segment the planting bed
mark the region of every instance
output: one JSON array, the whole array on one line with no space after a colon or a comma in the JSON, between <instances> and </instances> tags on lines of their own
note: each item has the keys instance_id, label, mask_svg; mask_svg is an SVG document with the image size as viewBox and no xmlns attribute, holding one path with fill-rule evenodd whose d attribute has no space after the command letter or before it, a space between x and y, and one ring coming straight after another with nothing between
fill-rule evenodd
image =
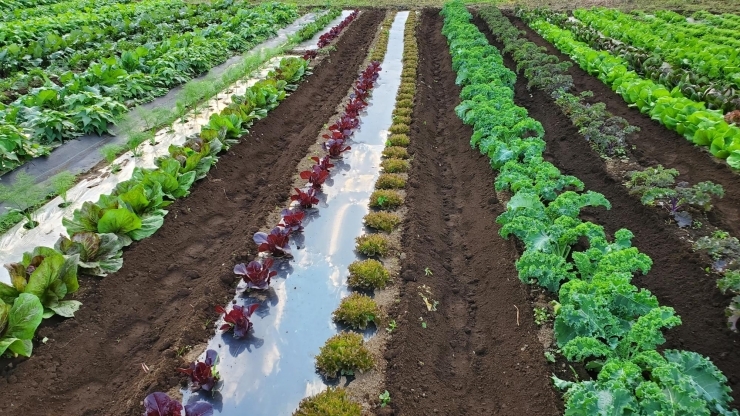
<instances>
[{"instance_id":1,"label":"planting bed","mask_svg":"<svg viewBox=\"0 0 740 416\"><path fill-rule=\"evenodd\" d=\"M56 298L82 302L73 319L45 318L32 338L9 333L0 314L0 342L14 342L13 353L33 345L33 357L0 357L1 415L140 415L165 394L188 406L205 401L220 415L565 415L626 414L736 415L740 397L740 335L729 328L725 314L732 298L716 288L723 267L691 244L700 236L721 230L740 237L740 181L729 166L631 106L597 78L579 68L511 12L469 11L457 0L440 9L344 11L321 32L292 50L305 58L289 60L257 87L276 85L261 105L226 105L233 97L219 96L209 113L194 116L173 135L199 134L203 141L170 150L184 168L192 154L229 138L240 140L218 155L218 161L177 198L166 194L166 212L134 209L143 204L125 182L113 203L103 197L100 212L64 226L98 228L108 213L166 217L156 233L141 240L142 224L125 231L123 224L103 235L131 243L122 252L122 267L101 278L82 274L93 266L80 265L79 290L57 295L45 286L39 297L48 308L60 308ZM691 211L695 222L679 229L676 216L658 206L646 206L625 187L627 171L660 165L679 170L678 180L693 184L710 181L723 186L724 194L708 212ZM638 131L627 130L624 148L601 147L569 109L602 103L607 111L589 121L618 116ZM556 63L571 96L541 80L529 89L533 65ZM8 268L10 274L43 275L53 255ZM20 295L0 285L0 307L35 298L28 284ZM505 48L527 39L545 52L519 55ZM310 75L288 78L291 61L304 68L311 61ZM592 92L568 108L562 99ZM27 12L44 16L56 6ZM504 21L524 32L512 35Z\"/></svg>"},{"instance_id":2,"label":"planting bed","mask_svg":"<svg viewBox=\"0 0 740 416\"><path fill-rule=\"evenodd\" d=\"M265 119L256 123L242 145L237 146L222 157L207 179L195 184L189 197L171 204L165 225L153 236L132 246L124 256L124 268L104 279L81 277L82 292L76 297L85 305L71 321L44 323L38 332L39 338L48 337L47 344L38 346L32 359L3 367L3 396L8 402L0 411L4 414L46 415L48 407L74 415L141 414L141 401L148 392L167 389L178 384L180 379L174 369L185 364L177 354L208 338L213 333L214 305L226 303L234 278L232 269L235 262L246 260L253 251L252 234L262 227L271 208L283 204L291 191L292 173L356 77L355 71L337 71L331 60L357 69L365 58L371 34L385 15L383 11L367 11L348 27L328 59L323 60L304 84ZM148 374L142 370L142 363L149 367ZM31 379L38 385L29 389ZM46 408L37 407L41 399Z\"/></svg>"},{"instance_id":3,"label":"planting bed","mask_svg":"<svg viewBox=\"0 0 740 416\"><path fill-rule=\"evenodd\" d=\"M612 204L611 210L588 208L584 210L586 219L604 225L607 231L612 233L621 228L628 228L636 235L632 243L653 259L654 263L649 276L636 276L635 284L650 290L664 303L674 308L684 323L666 332L666 348L679 348L695 351L709 357L728 377L737 404L740 392L740 357L735 352L740 342L739 335L728 330L723 314L731 296L723 295L716 287L716 278L704 271L711 261L694 252L690 243L662 209L643 206L637 197L629 195L628 191L609 170L605 161L599 157L565 115L554 109L553 99L538 89L527 89L525 77L519 72L515 89L515 102L528 110L530 116L540 121L545 129L546 159L556 165L565 173L576 176L584 182L587 188L604 194ZM726 191L725 198L718 200L715 209L710 215L710 221L736 235L740 222L737 214L739 187L736 175L726 167L711 160L711 155L702 152L674 132L670 131L631 108L617 95L598 80L574 66L568 72L574 79L575 92L589 90L594 92L593 102L605 102L610 112L623 117L642 129L630 141L637 159L644 166L653 166L658 163L678 169L682 174L681 179L693 183L709 180L722 184ZM550 45L515 17L510 18L520 29L527 30L527 38L563 59L568 58L555 52ZM488 35L491 43L503 50L503 46L493 38L482 20L476 19L477 26ZM515 71L517 66L507 54L505 60L506 66Z\"/></svg>"}]
</instances>

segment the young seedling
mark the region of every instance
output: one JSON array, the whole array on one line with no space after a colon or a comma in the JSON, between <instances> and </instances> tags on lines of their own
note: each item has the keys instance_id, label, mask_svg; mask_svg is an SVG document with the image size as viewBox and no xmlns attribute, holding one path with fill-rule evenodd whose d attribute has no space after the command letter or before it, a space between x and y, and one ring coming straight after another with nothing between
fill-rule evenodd
<instances>
[{"instance_id":1,"label":"young seedling","mask_svg":"<svg viewBox=\"0 0 740 416\"><path fill-rule=\"evenodd\" d=\"M424 270L425 276L432 276L433 274L432 270L428 267L427 266Z\"/></svg>"},{"instance_id":2,"label":"young seedling","mask_svg":"<svg viewBox=\"0 0 740 416\"><path fill-rule=\"evenodd\" d=\"M104 146L99 150L105 159L109 164L112 164L120 153L124 150L123 147L115 144L109 144Z\"/></svg>"},{"instance_id":3,"label":"young seedling","mask_svg":"<svg viewBox=\"0 0 740 416\"><path fill-rule=\"evenodd\" d=\"M549 319L549 315L548 311L544 308L539 307L535 307L533 311L534 311L534 320L537 325L540 326L546 323Z\"/></svg>"},{"instance_id":4,"label":"young seedling","mask_svg":"<svg viewBox=\"0 0 740 416\"><path fill-rule=\"evenodd\" d=\"M391 401L390 393L386 390L384 392L379 395L380 402L380 406L381 408L387 406Z\"/></svg>"},{"instance_id":5,"label":"young seedling","mask_svg":"<svg viewBox=\"0 0 740 416\"><path fill-rule=\"evenodd\" d=\"M68 190L72 187L75 181L76 176L70 173L71 172L63 171L49 179L54 193L60 196L63 202L58 205L60 208L64 208L70 205L71 202L67 200L67 194Z\"/></svg>"},{"instance_id":6,"label":"young seedling","mask_svg":"<svg viewBox=\"0 0 740 416\"><path fill-rule=\"evenodd\" d=\"M397 324L395 320L391 320L388 324L386 330L388 333L392 333L397 328Z\"/></svg>"},{"instance_id":7,"label":"young seedling","mask_svg":"<svg viewBox=\"0 0 740 416\"><path fill-rule=\"evenodd\" d=\"M38 224L33 218L34 209L44 201L45 193L44 189L35 183L35 179L21 170L16 177L15 183L11 185L0 185L0 200L8 205L8 212L22 215L28 221L24 224L24 228L29 229L35 228Z\"/></svg>"}]
</instances>

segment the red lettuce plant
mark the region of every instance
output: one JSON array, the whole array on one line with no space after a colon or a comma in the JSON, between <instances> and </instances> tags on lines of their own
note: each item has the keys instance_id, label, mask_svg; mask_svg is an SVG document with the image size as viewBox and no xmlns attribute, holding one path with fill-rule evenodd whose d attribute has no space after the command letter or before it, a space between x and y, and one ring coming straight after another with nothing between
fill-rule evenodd
<instances>
[{"instance_id":1,"label":"red lettuce plant","mask_svg":"<svg viewBox=\"0 0 740 416\"><path fill-rule=\"evenodd\" d=\"M362 99L356 97L352 97L350 101L345 108L345 113L351 116L357 117L359 114L367 105Z\"/></svg>"},{"instance_id":2,"label":"red lettuce plant","mask_svg":"<svg viewBox=\"0 0 740 416\"><path fill-rule=\"evenodd\" d=\"M315 165L309 170L300 172L300 178L307 180L311 184L314 189L320 190L325 181L329 178L329 172L325 170L321 169L321 166Z\"/></svg>"},{"instance_id":3,"label":"red lettuce plant","mask_svg":"<svg viewBox=\"0 0 740 416\"><path fill-rule=\"evenodd\" d=\"M316 58L318 54L318 50L307 50L304 54L302 58L308 61Z\"/></svg>"},{"instance_id":4,"label":"red lettuce plant","mask_svg":"<svg viewBox=\"0 0 740 416\"><path fill-rule=\"evenodd\" d=\"M239 339L245 337L252 328L253 325L249 318L259 306L259 304L252 304L246 307L234 305L231 311L227 312L222 306L218 305L215 308L216 312L220 314L225 314L224 319L225 323L220 327L221 331L233 331L234 338Z\"/></svg>"},{"instance_id":5,"label":"red lettuce plant","mask_svg":"<svg viewBox=\"0 0 740 416\"><path fill-rule=\"evenodd\" d=\"M166 394L162 392L155 392L148 395L144 400L144 405L145 409L144 416L182 416L183 407L180 402L171 398ZM213 409L210 403L199 401L194 403L184 406L185 416L209 416L213 415Z\"/></svg>"},{"instance_id":6,"label":"red lettuce plant","mask_svg":"<svg viewBox=\"0 0 740 416\"><path fill-rule=\"evenodd\" d=\"M258 232L254 234L253 239L258 246L258 252L267 252L276 257L291 256L291 253L289 245L289 232L288 232L280 227L274 227L269 234L262 232Z\"/></svg>"},{"instance_id":7,"label":"red lettuce plant","mask_svg":"<svg viewBox=\"0 0 740 416\"><path fill-rule=\"evenodd\" d=\"M330 29L330 31L320 36L319 40L317 44L319 48L322 48L329 44L332 40L339 36L340 33L356 18L360 11L354 10L350 15L337 25Z\"/></svg>"},{"instance_id":8,"label":"red lettuce plant","mask_svg":"<svg viewBox=\"0 0 740 416\"><path fill-rule=\"evenodd\" d=\"M331 163L331 159L327 156L323 158L319 159L319 158L314 156L314 157L310 158L317 163L316 164L322 169L328 171L335 166Z\"/></svg>"},{"instance_id":9,"label":"red lettuce plant","mask_svg":"<svg viewBox=\"0 0 740 416\"><path fill-rule=\"evenodd\" d=\"M299 206L305 209L309 209L313 207L313 205L318 204L319 201L317 197L315 197L316 189L310 188L306 191L301 190L297 188L294 188L298 194L294 195L291 195L291 201L297 201L299 204Z\"/></svg>"},{"instance_id":10,"label":"red lettuce plant","mask_svg":"<svg viewBox=\"0 0 740 416\"><path fill-rule=\"evenodd\" d=\"M295 232L299 232L303 231L302 222L305 216L305 214L302 210L298 209L283 209L281 212L281 216L282 218L278 226L282 227L291 233Z\"/></svg>"},{"instance_id":11,"label":"red lettuce plant","mask_svg":"<svg viewBox=\"0 0 740 416\"><path fill-rule=\"evenodd\" d=\"M270 271L270 267L274 264L274 260L270 258L266 258L263 263L256 261L251 261L247 266L243 263L237 264L234 268L234 273L242 276L243 280L247 283L248 288L252 289L265 290L268 288L272 277L273 277L278 273L275 271Z\"/></svg>"},{"instance_id":12,"label":"red lettuce plant","mask_svg":"<svg viewBox=\"0 0 740 416\"><path fill-rule=\"evenodd\" d=\"M185 369L178 369L178 371L189 376L191 383L191 391L199 391L197 390L211 391L219 379L220 377L215 367L218 357L216 351L209 349L206 353L206 357L203 363L198 361L191 363L189 368Z\"/></svg>"},{"instance_id":13,"label":"red lettuce plant","mask_svg":"<svg viewBox=\"0 0 740 416\"><path fill-rule=\"evenodd\" d=\"M359 119L355 114L354 116L348 115L345 111L333 125L329 126L329 130L333 131L337 131L341 132L345 136L349 136L352 130L356 129L360 123Z\"/></svg>"},{"instance_id":14,"label":"red lettuce plant","mask_svg":"<svg viewBox=\"0 0 740 416\"><path fill-rule=\"evenodd\" d=\"M346 151L351 150L351 146L345 146L345 140L341 140L329 139L323 145L324 149L328 152L331 158L340 158L342 153Z\"/></svg>"}]
</instances>

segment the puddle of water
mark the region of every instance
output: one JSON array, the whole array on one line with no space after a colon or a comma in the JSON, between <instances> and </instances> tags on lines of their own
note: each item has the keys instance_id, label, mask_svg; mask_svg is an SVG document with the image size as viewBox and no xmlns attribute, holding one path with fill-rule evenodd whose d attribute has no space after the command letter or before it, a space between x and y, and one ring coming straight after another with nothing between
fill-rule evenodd
<instances>
[{"instance_id":1,"label":"puddle of water","mask_svg":"<svg viewBox=\"0 0 740 416\"><path fill-rule=\"evenodd\" d=\"M408 12L399 12L390 29L389 44L380 75L365 114L361 116L361 126L353 135L351 141L352 150L336 165L321 194L319 207L308 213L303 234L290 239L294 259L277 261L278 275L273 279L271 288L263 294L237 295L237 304L261 304L253 316L254 332L244 340L234 340L231 334L218 334L208 343L208 348L218 351L220 359L219 369L223 382L221 390L213 396L186 392L184 401L209 400L219 414L232 416L248 414L252 416L290 415L304 397L320 392L327 387L315 371L314 357L327 339L337 333L339 328L332 321L331 314L348 291L346 284L347 266L359 258L354 250L356 237L365 232L362 219L368 212L369 197L379 174L381 156L391 123L402 68L403 34Z\"/></svg>"}]
</instances>

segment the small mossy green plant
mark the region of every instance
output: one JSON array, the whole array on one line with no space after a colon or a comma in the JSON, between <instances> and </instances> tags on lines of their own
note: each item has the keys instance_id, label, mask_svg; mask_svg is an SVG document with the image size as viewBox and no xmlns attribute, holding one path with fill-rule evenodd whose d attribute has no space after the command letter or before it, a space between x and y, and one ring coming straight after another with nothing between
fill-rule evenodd
<instances>
[{"instance_id":1,"label":"small mossy green plant","mask_svg":"<svg viewBox=\"0 0 740 416\"><path fill-rule=\"evenodd\" d=\"M403 159L408 159L409 155L407 149L403 147L397 146L389 146L384 149L382 153L384 157L388 158Z\"/></svg>"},{"instance_id":2,"label":"small mossy green plant","mask_svg":"<svg viewBox=\"0 0 740 416\"><path fill-rule=\"evenodd\" d=\"M399 94L412 94L412 96L415 92L415 87L413 83L405 83L400 86L399 90Z\"/></svg>"},{"instance_id":3,"label":"small mossy green plant","mask_svg":"<svg viewBox=\"0 0 740 416\"><path fill-rule=\"evenodd\" d=\"M382 210L394 209L400 206L404 203L404 198L398 191L381 189L373 192L370 197L370 206L373 208L384 209Z\"/></svg>"},{"instance_id":4,"label":"small mossy green plant","mask_svg":"<svg viewBox=\"0 0 740 416\"><path fill-rule=\"evenodd\" d=\"M408 172L409 168L409 162L404 160L398 159L386 159L381 162L381 166L386 173L401 173Z\"/></svg>"},{"instance_id":5,"label":"small mossy green plant","mask_svg":"<svg viewBox=\"0 0 740 416\"><path fill-rule=\"evenodd\" d=\"M345 389L341 388L332 388L330 387L326 390L313 396L305 398L301 401L298 408L293 414L293 416L361 416L362 408L360 404L352 401L348 396Z\"/></svg>"},{"instance_id":6,"label":"small mossy green plant","mask_svg":"<svg viewBox=\"0 0 740 416\"><path fill-rule=\"evenodd\" d=\"M370 352L365 346L362 334L343 332L332 337L327 340L324 346L320 348L320 353L316 357L316 366L320 373L329 378L336 378L342 375L353 375L357 372L361 373L369 370L374 367L374 361Z\"/></svg>"},{"instance_id":7,"label":"small mossy green plant","mask_svg":"<svg viewBox=\"0 0 740 416\"><path fill-rule=\"evenodd\" d=\"M393 174L385 173L380 175L375 185L376 189L400 189L404 188L406 184L406 180L402 176L398 174Z\"/></svg>"},{"instance_id":8,"label":"small mossy green plant","mask_svg":"<svg viewBox=\"0 0 740 416\"><path fill-rule=\"evenodd\" d=\"M392 134L394 135L390 135L387 141L387 145L390 146L395 146L406 147L410 144L410 140L408 136L405 134Z\"/></svg>"},{"instance_id":9,"label":"small mossy green plant","mask_svg":"<svg viewBox=\"0 0 740 416\"><path fill-rule=\"evenodd\" d=\"M396 108L394 111L394 116L410 116L413 112L412 108L408 107L404 108Z\"/></svg>"},{"instance_id":10,"label":"small mossy green plant","mask_svg":"<svg viewBox=\"0 0 740 416\"><path fill-rule=\"evenodd\" d=\"M365 290L384 289L390 281L390 274L379 261L372 259L354 262L348 267L350 274L348 278L348 283L350 287Z\"/></svg>"},{"instance_id":11,"label":"small mossy green plant","mask_svg":"<svg viewBox=\"0 0 740 416\"><path fill-rule=\"evenodd\" d=\"M413 100L414 98L414 94L412 93L402 93L397 95L397 100Z\"/></svg>"},{"instance_id":12,"label":"small mossy green plant","mask_svg":"<svg viewBox=\"0 0 740 416\"><path fill-rule=\"evenodd\" d=\"M377 323L380 316L380 310L376 302L368 296L357 293L353 293L342 300L339 306L333 313L333 317L334 321L348 326L353 329L358 329L365 330L370 323Z\"/></svg>"},{"instance_id":13,"label":"small mossy green plant","mask_svg":"<svg viewBox=\"0 0 740 416\"><path fill-rule=\"evenodd\" d=\"M378 234L367 234L356 238L356 250L360 253L369 257L374 257L378 256L383 257L387 255L390 248L390 244L386 236Z\"/></svg>"},{"instance_id":14,"label":"small mossy green plant","mask_svg":"<svg viewBox=\"0 0 740 416\"><path fill-rule=\"evenodd\" d=\"M411 121L411 117L407 116L400 116L397 115L393 116L393 123L395 124L399 124L410 125Z\"/></svg>"},{"instance_id":15,"label":"small mossy green plant","mask_svg":"<svg viewBox=\"0 0 740 416\"><path fill-rule=\"evenodd\" d=\"M410 109L413 108L413 101L411 100L399 100L396 105L398 109L399 108L406 108Z\"/></svg>"},{"instance_id":16,"label":"small mossy green plant","mask_svg":"<svg viewBox=\"0 0 740 416\"><path fill-rule=\"evenodd\" d=\"M400 224L401 220L399 216L395 214L386 212L376 212L367 214L364 218L364 221L366 226L374 229L384 231L390 233Z\"/></svg>"},{"instance_id":17,"label":"small mossy green plant","mask_svg":"<svg viewBox=\"0 0 740 416\"><path fill-rule=\"evenodd\" d=\"M405 134L409 132L410 130L409 126L406 124L394 124L390 127L389 131L393 134Z\"/></svg>"}]
</instances>

